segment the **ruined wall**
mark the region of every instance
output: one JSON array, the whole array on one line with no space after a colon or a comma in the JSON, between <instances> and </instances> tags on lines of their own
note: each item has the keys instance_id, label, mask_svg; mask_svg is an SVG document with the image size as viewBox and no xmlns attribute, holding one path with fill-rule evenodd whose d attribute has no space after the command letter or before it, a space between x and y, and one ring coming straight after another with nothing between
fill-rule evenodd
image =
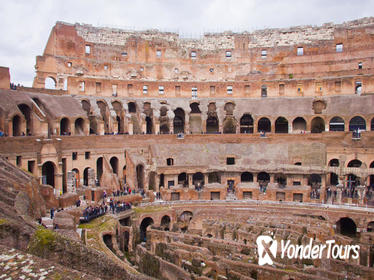
<instances>
[{"instance_id":1,"label":"ruined wall","mask_svg":"<svg viewBox=\"0 0 374 280\"><path fill-rule=\"evenodd\" d=\"M271 29L240 33L229 32L214 34L206 34L200 39L181 39L177 33L164 33L154 30L140 32L57 22L52 31L43 56L37 57L37 73L33 87L43 88L45 78L51 77L55 80L57 89L67 88L70 94L76 94L110 96L114 94L119 96L184 97L191 97L192 88L197 88L197 95L204 97L212 96L251 97L261 97L263 86L266 86L266 96L312 96L354 94L356 83L362 83L359 94L373 92L372 73L372 61L369 57L373 39L373 17L335 25L330 23L322 26L303 26L280 29ZM160 86L164 87L161 92Z\"/></svg>"}]
</instances>

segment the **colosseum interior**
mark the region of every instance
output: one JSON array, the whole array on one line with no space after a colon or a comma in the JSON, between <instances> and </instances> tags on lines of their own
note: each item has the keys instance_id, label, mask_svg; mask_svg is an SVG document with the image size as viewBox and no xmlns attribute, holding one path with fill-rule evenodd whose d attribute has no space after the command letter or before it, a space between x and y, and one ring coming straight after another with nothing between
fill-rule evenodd
<instances>
[{"instance_id":1,"label":"colosseum interior","mask_svg":"<svg viewBox=\"0 0 374 280\"><path fill-rule=\"evenodd\" d=\"M260 30L254 32L205 34L201 39L181 39L178 34L154 30L132 31L58 22L52 29L43 54L36 59L33 88L11 85L9 68L0 66L0 250L0 278L29 279L31 271L41 279L229 279L374 279L374 17L342 23ZM258 236L269 236L279 244L282 240L296 245L325 244L330 239L343 248L339 257L331 257L326 253L317 258L282 258L280 245L270 265L259 265L260 250L256 243ZM83 216L88 206L104 208L104 203L109 210L86 223ZM359 245L359 253L353 258L346 246Z\"/></svg>"}]
</instances>

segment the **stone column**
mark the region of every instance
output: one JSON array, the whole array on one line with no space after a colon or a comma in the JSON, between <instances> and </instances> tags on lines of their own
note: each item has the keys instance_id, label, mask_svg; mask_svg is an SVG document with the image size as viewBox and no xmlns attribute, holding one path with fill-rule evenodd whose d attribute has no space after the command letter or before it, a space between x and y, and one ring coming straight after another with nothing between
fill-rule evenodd
<instances>
[{"instance_id":1,"label":"stone column","mask_svg":"<svg viewBox=\"0 0 374 280\"><path fill-rule=\"evenodd\" d=\"M188 187L190 188L194 188L193 183L193 174L187 174L188 178Z\"/></svg>"},{"instance_id":2,"label":"stone column","mask_svg":"<svg viewBox=\"0 0 374 280\"><path fill-rule=\"evenodd\" d=\"M204 185L208 184L208 174L206 173L204 173Z\"/></svg>"},{"instance_id":3,"label":"stone column","mask_svg":"<svg viewBox=\"0 0 374 280\"><path fill-rule=\"evenodd\" d=\"M76 191L76 179L75 172L73 171L68 171L67 174L67 192L70 193L75 193Z\"/></svg>"},{"instance_id":4,"label":"stone column","mask_svg":"<svg viewBox=\"0 0 374 280\"><path fill-rule=\"evenodd\" d=\"M89 168L88 171L88 186L91 187L95 187L95 170L93 168Z\"/></svg>"}]
</instances>

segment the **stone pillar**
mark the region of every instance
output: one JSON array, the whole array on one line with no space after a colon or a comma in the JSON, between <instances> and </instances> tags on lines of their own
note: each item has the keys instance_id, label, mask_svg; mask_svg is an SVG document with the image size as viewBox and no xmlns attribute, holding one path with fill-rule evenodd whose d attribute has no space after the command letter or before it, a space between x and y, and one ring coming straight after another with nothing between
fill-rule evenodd
<instances>
[{"instance_id":1,"label":"stone pillar","mask_svg":"<svg viewBox=\"0 0 374 280\"><path fill-rule=\"evenodd\" d=\"M128 127L128 131L129 135L133 135L133 123L131 122L129 122Z\"/></svg>"},{"instance_id":2,"label":"stone pillar","mask_svg":"<svg viewBox=\"0 0 374 280\"><path fill-rule=\"evenodd\" d=\"M156 135L160 133L160 125L159 121L155 121L154 124L155 128L154 126L155 130L155 133Z\"/></svg>"},{"instance_id":3,"label":"stone pillar","mask_svg":"<svg viewBox=\"0 0 374 280\"><path fill-rule=\"evenodd\" d=\"M258 120L257 119L253 119L253 133L257 133L258 126L257 122Z\"/></svg>"},{"instance_id":4,"label":"stone pillar","mask_svg":"<svg viewBox=\"0 0 374 280\"><path fill-rule=\"evenodd\" d=\"M90 187L94 187L96 186L95 181L96 177L95 176L95 170L93 168L89 168L88 171L88 186Z\"/></svg>"},{"instance_id":5,"label":"stone pillar","mask_svg":"<svg viewBox=\"0 0 374 280\"><path fill-rule=\"evenodd\" d=\"M206 173L204 173L204 185L208 184L208 174Z\"/></svg>"},{"instance_id":6,"label":"stone pillar","mask_svg":"<svg viewBox=\"0 0 374 280\"><path fill-rule=\"evenodd\" d=\"M288 132L290 135L293 131L292 126L292 122L288 122Z\"/></svg>"},{"instance_id":7,"label":"stone pillar","mask_svg":"<svg viewBox=\"0 0 374 280\"><path fill-rule=\"evenodd\" d=\"M76 187L75 189L76 183L76 181L75 172L71 171L68 171L67 174L67 191L68 193L72 193L76 192Z\"/></svg>"},{"instance_id":8,"label":"stone pillar","mask_svg":"<svg viewBox=\"0 0 374 280\"><path fill-rule=\"evenodd\" d=\"M338 185L336 189L337 192L336 201L337 204L341 204L342 202L342 190L343 186L342 185Z\"/></svg>"},{"instance_id":9,"label":"stone pillar","mask_svg":"<svg viewBox=\"0 0 374 280\"><path fill-rule=\"evenodd\" d=\"M155 177L155 189L156 191L160 191L160 185L159 187L160 181L160 175L157 174Z\"/></svg>"},{"instance_id":10,"label":"stone pillar","mask_svg":"<svg viewBox=\"0 0 374 280\"><path fill-rule=\"evenodd\" d=\"M193 184L193 174L187 174L188 178L188 186L189 188L193 188L194 187Z\"/></svg>"},{"instance_id":11,"label":"stone pillar","mask_svg":"<svg viewBox=\"0 0 374 280\"><path fill-rule=\"evenodd\" d=\"M274 183L275 181L275 174L270 174L270 183Z\"/></svg>"},{"instance_id":12,"label":"stone pillar","mask_svg":"<svg viewBox=\"0 0 374 280\"><path fill-rule=\"evenodd\" d=\"M321 181L320 196L320 200L323 204L325 202L326 186L326 176L327 175L323 174L321 176Z\"/></svg>"}]
</instances>

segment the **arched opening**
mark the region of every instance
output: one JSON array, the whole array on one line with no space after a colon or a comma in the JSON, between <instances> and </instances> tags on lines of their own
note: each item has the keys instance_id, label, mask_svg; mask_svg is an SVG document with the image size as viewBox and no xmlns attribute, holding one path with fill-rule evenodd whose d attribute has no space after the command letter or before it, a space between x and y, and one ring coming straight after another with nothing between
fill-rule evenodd
<instances>
[{"instance_id":1,"label":"arched opening","mask_svg":"<svg viewBox=\"0 0 374 280\"><path fill-rule=\"evenodd\" d=\"M357 232L357 227L355 223L351 218L346 217L339 219L340 220L336 223L336 227L337 233L351 237L355 237L355 236Z\"/></svg>"},{"instance_id":2,"label":"arched opening","mask_svg":"<svg viewBox=\"0 0 374 280\"><path fill-rule=\"evenodd\" d=\"M199 108L199 104L195 102L190 104L191 112L192 113L201 113L200 109Z\"/></svg>"},{"instance_id":3,"label":"arched opening","mask_svg":"<svg viewBox=\"0 0 374 280\"><path fill-rule=\"evenodd\" d=\"M161 228L166 231L169 231L170 229L170 224L171 220L169 216L167 215L166 215L162 217L161 222Z\"/></svg>"},{"instance_id":4,"label":"arched opening","mask_svg":"<svg viewBox=\"0 0 374 280\"><path fill-rule=\"evenodd\" d=\"M257 182L258 182L260 186L267 186L270 181L270 175L268 173L264 172L260 172L257 176Z\"/></svg>"},{"instance_id":5,"label":"arched opening","mask_svg":"<svg viewBox=\"0 0 374 280\"><path fill-rule=\"evenodd\" d=\"M156 188L156 173L153 171L152 170L149 174L148 187L149 190L155 190Z\"/></svg>"},{"instance_id":6,"label":"arched opening","mask_svg":"<svg viewBox=\"0 0 374 280\"><path fill-rule=\"evenodd\" d=\"M112 235L110 234L104 234L103 236L103 240L106 246L113 252L115 252L113 248L113 244Z\"/></svg>"},{"instance_id":7,"label":"arched opening","mask_svg":"<svg viewBox=\"0 0 374 280\"><path fill-rule=\"evenodd\" d=\"M76 189L79 188L80 184L80 174L78 169L77 168L73 168L75 169L72 169L73 175L74 173L73 180L74 186Z\"/></svg>"},{"instance_id":8,"label":"arched opening","mask_svg":"<svg viewBox=\"0 0 374 280\"><path fill-rule=\"evenodd\" d=\"M114 109L116 113L117 131L118 134L123 134L124 132L124 112L123 108L122 103L118 101L113 101L115 102L112 102L113 109Z\"/></svg>"},{"instance_id":9,"label":"arched opening","mask_svg":"<svg viewBox=\"0 0 374 280\"><path fill-rule=\"evenodd\" d=\"M241 182L253 182L253 174L249 172L243 172L241 175Z\"/></svg>"},{"instance_id":10,"label":"arched opening","mask_svg":"<svg viewBox=\"0 0 374 280\"><path fill-rule=\"evenodd\" d=\"M170 166L174 165L174 159L172 158L167 158L166 162L168 166Z\"/></svg>"},{"instance_id":11,"label":"arched opening","mask_svg":"<svg viewBox=\"0 0 374 280\"><path fill-rule=\"evenodd\" d=\"M319 117L315 117L312 121L311 124L311 133L321 133L325 131L325 123L323 119Z\"/></svg>"},{"instance_id":12,"label":"arched opening","mask_svg":"<svg viewBox=\"0 0 374 280\"><path fill-rule=\"evenodd\" d=\"M334 186L338 185L339 181L338 180L338 175L335 173L331 172L330 175L330 185Z\"/></svg>"},{"instance_id":13,"label":"arched opening","mask_svg":"<svg viewBox=\"0 0 374 280\"><path fill-rule=\"evenodd\" d=\"M92 134L96 135L97 133L97 123L96 118L95 116L91 116L90 119L90 135Z\"/></svg>"},{"instance_id":14,"label":"arched opening","mask_svg":"<svg viewBox=\"0 0 374 280\"><path fill-rule=\"evenodd\" d=\"M196 188L203 187L205 183L204 180L204 175L200 172L196 172L198 173L193 174L193 184Z\"/></svg>"},{"instance_id":15,"label":"arched opening","mask_svg":"<svg viewBox=\"0 0 374 280\"><path fill-rule=\"evenodd\" d=\"M339 167L339 160L337 159L331 159L329 162L329 166L334 167Z\"/></svg>"},{"instance_id":16,"label":"arched opening","mask_svg":"<svg viewBox=\"0 0 374 280\"><path fill-rule=\"evenodd\" d=\"M372 189L374 189L374 174L371 174L369 178L370 178L369 181L370 181L369 184ZM374 161L370 164L369 168L374 168Z\"/></svg>"},{"instance_id":17,"label":"arched opening","mask_svg":"<svg viewBox=\"0 0 374 280\"><path fill-rule=\"evenodd\" d=\"M42 183L45 184L55 187L55 166L53 162L49 161L47 162L45 162L42 166Z\"/></svg>"},{"instance_id":18,"label":"arched opening","mask_svg":"<svg viewBox=\"0 0 374 280\"><path fill-rule=\"evenodd\" d=\"M163 134L168 134L170 133L168 124L166 123L165 123L161 125L160 128L160 133Z\"/></svg>"},{"instance_id":19,"label":"arched opening","mask_svg":"<svg viewBox=\"0 0 374 280\"><path fill-rule=\"evenodd\" d=\"M33 131L32 130L31 111L30 107L28 105L24 104L19 104L18 107L24 116L24 117L26 121L26 135L32 135Z\"/></svg>"},{"instance_id":20,"label":"arched opening","mask_svg":"<svg viewBox=\"0 0 374 280\"><path fill-rule=\"evenodd\" d=\"M368 223L367 228L367 232L374 232L374 221L372 221Z\"/></svg>"},{"instance_id":21,"label":"arched opening","mask_svg":"<svg viewBox=\"0 0 374 280\"><path fill-rule=\"evenodd\" d=\"M311 174L308 178L308 185L312 187L312 189L320 189L321 187L322 178L321 177L319 174Z\"/></svg>"},{"instance_id":22,"label":"arched opening","mask_svg":"<svg viewBox=\"0 0 374 280\"><path fill-rule=\"evenodd\" d=\"M96 164L97 176L98 183L100 183L101 178L103 173L103 157L99 157L97 160Z\"/></svg>"},{"instance_id":23,"label":"arched opening","mask_svg":"<svg viewBox=\"0 0 374 280\"><path fill-rule=\"evenodd\" d=\"M240 133L253 133L253 119L251 115L249 114L245 114L241 117L240 122Z\"/></svg>"},{"instance_id":24,"label":"arched opening","mask_svg":"<svg viewBox=\"0 0 374 280\"><path fill-rule=\"evenodd\" d=\"M178 184L183 185L181 186L185 187L188 185L187 176L187 175L184 171L182 174L181 172L178 176Z\"/></svg>"},{"instance_id":25,"label":"arched opening","mask_svg":"<svg viewBox=\"0 0 374 280\"><path fill-rule=\"evenodd\" d=\"M219 131L219 122L217 117L213 116L209 116L207 119L206 124L206 132L209 133L218 133Z\"/></svg>"},{"instance_id":26,"label":"arched opening","mask_svg":"<svg viewBox=\"0 0 374 280\"><path fill-rule=\"evenodd\" d=\"M105 134L109 134L109 110L107 104L103 101L97 101L97 104L99 108L101 117L104 122L104 132Z\"/></svg>"},{"instance_id":27,"label":"arched opening","mask_svg":"<svg viewBox=\"0 0 374 280\"><path fill-rule=\"evenodd\" d=\"M352 118L349 123L349 131L364 130L366 130L366 122L363 118L359 116L356 116Z\"/></svg>"},{"instance_id":28,"label":"arched opening","mask_svg":"<svg viewBox=\"0 0 374 280\"><path fill-rule=\"evenodd\" d=\"M12 119L12 130L13 136L20 136L21 134L21 118L17 115L15 115Z\"/></svg>"},{"instance_id":29,"label":"arched opening","mask_svg":"<svg viewBox=\"0 0 374 280\"><path fill-rule=\"evenodd\" d=\"M275 133L288 133L288 120L283 117L279 117L275 122Z\"/></svg>"},{"instance_id":30,"label":"arched opening","mask_svg":"<svg viewBox=\"0 0 374 280\"><path fill-rule=\"evenodd\" d=\"M113 173L118 175L118 166L119 162L118 158L114 156L114 158L113 156L110 160L110 163Z\"/></svg>"},{"instance_id":31,"label":"arched opening","mask_svg":"<svg viewBox=\"0 0 374 280\"><path fill-rule=\"evenodd\" d=\"M84 169L83 178L83 184L84 186L88 186L88 175L90 167L88 167Z\"/></svg>"},{"instance_id":32,"label":"arched opening","mask_svg":"<svg viewBox=\"0 0 374 280\"><path fill-rule=\"evenodd\" d=\"M345 124L344 120L340 117L334 117L330 120L329 127L329 131L344 131L345 129Z\"/></svg>"},{"instance_id":33,"label":"arched opening","mask_svg":"<svg viewBox=\"0 0 374 280\"><path fill-rule=\"evenodd\" d=\"M298 133L300 133L306 131L306 123L305 119L301 117L298 117L294 119L292 123L292 128L293 132Z\"/></svg>"},{"instance_id":34,"label":"arched opening","mask_svg":"<svg viewBox=\"0 0 374 280\"><path fill-rule=\"evenodd\" d=\"M374 131L374 117L371 121L371 131Z\"/></svg>"},{"instance_id":35,"label":"arched opening","mask_svg":"<svg viewBox=\"0 0 374 280\"><path fill-rule=\"evenodd\" d=\"M183 109L179 108L177 108L174 112L175 116L173 122L174 134L183 133L184 133L185 117L185 113Z\"/></svg>"},{"instance_id":36,"label":"arched opening","mask_svg":"<svg viewBox=\"0 0 374 280\"><path fill-rule=\"evenodd\" d=\"M145 119L146 125L146 134L152 134L153 132L153 127L152 120L148 115Z\"/></svg>"},{"instance_id":37,"label":"arched opening","mask_svg":"<svg viewBox=\"0 0 374 280\"><path fill-rule=\"evenodd\" d=\"M128 112L131 113L136 113L136 104L133 102L129 102L128 105Z\"/></svg>"},{"instance_id":38,"label":"arched opening","mask_svg":"<svg viewBox=\"0 0 374 280\"><path fill-rule=\"evenodd\" d=\"M221 177L219 173L217 172L212 172L208 174L208 183L221 183Z\"/></svg>"},{"instance_id":39,"label":"arched opening","mask_svg":"<svg viewBox=\"0 0 374 280\"><path fill-rule=\"evenodd\" d=\"M146 242L146 232L148 227L154 224L154 222L152 218L148 217L143 219L140 225L140 241L142 242Z\"/></svg>"},{"instance_id":40,"label":"arched opening","mask_svg":"<svg viewBox=\"0 0 374 280\"><path fill-rule=\"evenodd\" d=\"M82 118L78 118L77 120L76 118L75 125L75 135L84 135L84 120Z\"/></svg>"},{"instance_id":41,"label":"arched opening","mask_svg":"<svg viewBox=\"0 0 374 280\"><path fill-rule=\"evenodd\" d=\"M362 162L360 160L354 159L355 160L351 160L348 164L347 167L360 168L362 166Z\"/></svg>"},{"instance_id":42,"label":"arched opening","mask_svg":"<svg viewBox=\"0 0 374 280\"><path fill-rule=\"evenodd\" d=\"M81 103L83 110L86 111L87 115L88 116L89 116L91 111L91 107L90 102L86 100L82 100Z\"/></svg>"},{"instance_id":43,"label":"arched opening","mask_svg":"<svg viewBox=\"0 0 374 280\"><path fill-rule=\"evenodd\" d=\"M356 196L356 187L360 184L359 179L361 179L354 174L348 174L347 176L346 183L346 187L343 191L343 196L346 197L350 197L352 198Z\"/></svg>"},{"instance_id":44,"label":"arched opening","mask_svg":"<svg viewBox=\"0 0 374 280\"><path fill-rule=\"evenodd\" d=\"M164 174L160 174L159 187L164 187L165 186L164 182L165 178Z\"/></svg>"},{"instance_id":45,"label":"arched opening","mask_svg":"<svg viewBox=\"0 0 374 280\"><path fill-rule=\"evenodd\" d=\"M283 188L285 188L287 184L287 177L283 174L276 174L274 177L275 182L278 184L278 187Z\"/></svg>"},{"instance_id":46,"label":"arched opening","mask_svg":"<svg viewBox=\"0 0 374 280\"><path fill-rule=\"evenodd\" d=\"M269 119L264 117L265 118L261 118L258 122L258 132L271 132L271 123Z\"/></svg>"},{"instance_id":47,"label":"arched opening","mask_svg":"<svg viewBox=\"0 0 374 280\"><path fill-rule=\"evenodd\" d=\"M123 234L124 246L123 248L124 252L128 252L129 249L128 246L130 238L130 235L128 231L125 231Z\"/></svg>"},{"instance_id":48,"label":"arched opening","mask_svg":"<svg viewBox=\"0 0 374 280\"><path fill-rule=\"evenodd\" d=\"M45 80L45 89L56 89L56 84L57 86L56 80L52 77L47 77Z\"/></svg>"},{"instance_id":49,"label":"arched opening","mask_svg":"<svg viewBox=\"0 0 374 280\"><path fill-rule=\"evenodd\" d=\"M226 134L235 134L236 132L236 122L235 120L232 116L227 116L223 122L223 133Z\"/></svg>"},{"instance_id":50,"label":"arched opening","mask_svg":"<svg viewBox=\"0 0 374 280\"><path fill-rule=\"evenodd\" d=\"M68 118L62 118L60 122L60 135L70 135L70 122Z\"/></svg>"},{"instance_id":51,"label":"arched opening","mask_svg":"<svg viewBox=\"0 0 374 280\"><path fill-rule=\"evenodd\" d=\"M137 183L138 189L144 189L144 166L140 164L136 166L136 173Z\"/></svg>"}]
</instances>

